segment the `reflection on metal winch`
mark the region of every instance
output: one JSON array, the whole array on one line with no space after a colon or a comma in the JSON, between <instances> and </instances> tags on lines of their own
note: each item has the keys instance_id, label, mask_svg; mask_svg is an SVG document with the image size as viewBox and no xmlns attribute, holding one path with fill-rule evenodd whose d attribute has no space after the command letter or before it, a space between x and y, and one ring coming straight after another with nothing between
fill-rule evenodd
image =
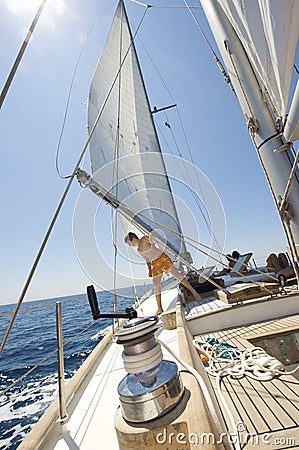
<instances>
[{"instance_id":1,"label":"reflection on metal winch","mask_svg":"<svg viewBox=\"0 0 299 450\"><path fill-rule=\"evenodd\" d=\"M160 344L156 340L154 334L156 330L160 327L157 316L142 318L135 318L128 321L123 326L116 334L118 343L124 345L123 357L125 368L128 373L124 379L119 383L118 392L121 404L123 417L127 420L133 422L142 422L154 419L165 414L173 408L179 402L183 395L184 389L176 363L170 361L162 360L163 357Z\"/></svg>"}]
</instances>

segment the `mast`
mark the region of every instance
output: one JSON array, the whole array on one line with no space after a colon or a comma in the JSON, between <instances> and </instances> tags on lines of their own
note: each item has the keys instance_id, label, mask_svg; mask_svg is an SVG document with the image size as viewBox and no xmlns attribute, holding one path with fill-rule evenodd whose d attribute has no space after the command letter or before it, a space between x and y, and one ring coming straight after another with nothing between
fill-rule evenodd
<instances>
[{"instance_id":1,"label":"mast","mask_svg":"<svg viewBox=\"0 0 299 450\"><path fill-rule=\"evenodd\" d=\"M297 266L299 249L299 173L294 154L291 148L291 144L287 142L282 133L283 129L279 117L275 117L268 98L259 79L235 30L218 1L212 0L201 0L202 6L230 76L238 100L246 120L247 126L274 199L288 242L289 248L298 278L298 270ZM289 179L292 171L294 175L289 186ZM283 197L286 192L286 198Z\"/></svg>"}]
</instances>

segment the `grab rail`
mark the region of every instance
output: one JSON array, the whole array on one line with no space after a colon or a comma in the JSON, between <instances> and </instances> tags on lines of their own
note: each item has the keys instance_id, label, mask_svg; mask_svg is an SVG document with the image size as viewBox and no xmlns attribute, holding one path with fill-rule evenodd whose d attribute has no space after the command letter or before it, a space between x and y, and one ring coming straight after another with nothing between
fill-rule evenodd
<instances>
[{"instance_id":1,"label":"grab rail","mask_svg":"<svg viewBox=\"0 0 299 450\"><path fill-rule=\"evenodd\" d=\"M56 321L57 339L58 361L58 373L59 395L59 412L60 416L59 421L62 424L66 423L68 416L66 411L65 390L64 365L64 357L63 342L62 319L62 313L61 302L56 302Z\"/></svg>"}]
</instances>

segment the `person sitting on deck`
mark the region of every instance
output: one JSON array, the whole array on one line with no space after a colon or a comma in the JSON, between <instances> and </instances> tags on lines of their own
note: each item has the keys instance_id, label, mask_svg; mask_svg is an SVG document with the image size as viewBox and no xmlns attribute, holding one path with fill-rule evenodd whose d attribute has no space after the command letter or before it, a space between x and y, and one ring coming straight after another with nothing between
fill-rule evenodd
<instances>
[{"instance_id":1,"label":"person sitting on deck","mask_svg":"<svg viewBox=\"0 0 299 450\"><path fill-rule=\"evenodd\" d=\"M236 262L239 258L241 256L239 252L235 250L234 250L231 255L229 254L226 255L226 259L228 260L228 266L230 267L225 267L220 271L222 272L217 273L217 277L220 276L227 274L231 271Z\"/></svg>"},{"instance_id":2,"label":"person sitting on deck","mask_svg":"<svg viewBox=\"0 0 299 450\"><path fill-rule=\"evenodd\" d=\"M285 280L294 276L295 274L293 267L289 263L288 259L285 253L279 253L277 257L277 254L271 253L268 257L266 261L267 264L266 269L267 272L275 272L279 281L283 276L284 280Z\"/></svg>"},{"instance_id":3,"label":"person sitting on deck","mask_svg":"<svg viewBox=\"0 0 299 450\"><path fill-rule=\"evenodd\" d=\"M136 247L138 252L146 262L149 270L148 275L149 277L153 277L153 282L154 292L158 308L155 315L160 315L163 311L161 297L161 280L163 273L169 273L175 277L179 281L189 290L197 301L201 301L201 297L191 285L175 267L172 261L168 256L168 255L155 246L151 241L149 236L144 236L139 239L135 233L131 232L125 237L125 241L128 245Z\"/></svg>"}]
</instances>

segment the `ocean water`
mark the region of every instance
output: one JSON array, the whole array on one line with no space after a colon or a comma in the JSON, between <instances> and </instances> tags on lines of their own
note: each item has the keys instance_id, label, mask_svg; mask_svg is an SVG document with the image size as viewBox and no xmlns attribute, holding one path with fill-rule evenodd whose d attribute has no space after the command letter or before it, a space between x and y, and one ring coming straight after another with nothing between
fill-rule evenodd
<instances>
[{"instance_id":1,"label":"ocean water","mask_svg":"<svg viewBox=\"0 0 299 450\"><path fill-rule=\"evenodd\" d=\"M15 450L22 440L52 401L58 393L57 358L57 352L3 395L3 391L57 348L56 331L56 302L61 301L62 308L63 342L71 341L64 348L65 379L69 379L82 364L86 358L103 337L111 324L111 319L101 319L95 322L93 321L86 294L81 294L62 298L24 302L16 319L0 360L0 450ZM113 310L114 295L110 291L97 293L99 305L101 312L108 312ZM0 338L2 339L15 305L2 305L0 309ZM118 290L119 311L124 311L126 306L131 306L133 302L133 288L127 288ZM145 286L140 286L135 288L139 297L143 295L145 290Z\"/></svg>"}]
</instances>

